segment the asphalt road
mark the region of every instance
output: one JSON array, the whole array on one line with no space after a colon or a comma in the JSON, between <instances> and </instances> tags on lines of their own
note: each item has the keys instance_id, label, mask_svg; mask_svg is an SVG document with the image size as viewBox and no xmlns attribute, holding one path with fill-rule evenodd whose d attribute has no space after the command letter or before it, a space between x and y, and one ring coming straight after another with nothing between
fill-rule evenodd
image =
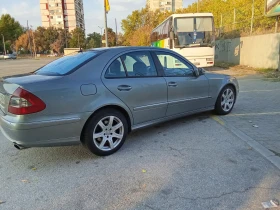
<instances>
[{"instance_id":1,"label":"asphalt road","mask_svg":"<svg viewBox=\"0 0 280 210\"><path fill-rule=\"evenodd\" d=\"M233 125L267 148L272 151L276 154L280 155L280 82L276 82L272 80L267 80L260 78L244 77L246 78L239 79L239 81L241 88L236 107L230 115L222 117L224 120Z\"/></svg>"},{"instance_id":2,"label":"asphalt road","mask_svg":"<svg viewBox=\"0 0 280 210\"><path fill-rule=\"evenodd\" d=\"M40 67L56 59L57 58L39 58L37 59L27 59L7 60L0 60L0 77L7 76L15 74L21 74L28 73L34 71Z\"/></svg>"},{"instance_id":3,"label":"asphalt road","mask_svg":"<svg viewBox=\"0 0 280 210\"><path fill-rule=\"evenodd\" d=\"M98 209L169 209L263 209L261 202L275 198L280 199L280 171L266 159L235 135L210 112L202 114L184 118L137 131L129 135L127 140L122 149L114 155L102 158L94 156L81 146L49 148L35 148L19 151L13 148L12 144L0 133L0 204L0 210L35 209L78 209ZM22 61L17 61L0 62L0 72L4 72L3 67L11 72L20 72L23 68L17 64L28 63L28 68L32 68L44 61ZM10 62L13 67L8 67Z\"/></svg>"}]
</instances>

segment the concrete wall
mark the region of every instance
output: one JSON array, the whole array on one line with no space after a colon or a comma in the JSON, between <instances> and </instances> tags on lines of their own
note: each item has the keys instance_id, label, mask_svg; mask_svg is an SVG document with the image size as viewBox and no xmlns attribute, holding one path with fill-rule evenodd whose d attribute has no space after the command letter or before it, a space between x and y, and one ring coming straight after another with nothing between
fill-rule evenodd
<instances>
[{"instance_id":1,"label":"concrete wall","mask_svg":"<svg viewBox=\"0 0 280 210\"><path fill-rule=\"evenodd\" d=\"M64 55L66 56L72 54L78 53L79 50L80 52L80 48L64 48Z\"/></svg>"},{"instance_id":2,"label":"concrete wall","mask_svg":"<svg viewBox=\"0 0 280 210\"><path fill-rule=\"evenodd\" d=\"M236 64L245 65L252 67L259 68L271 68L276 69L278 68L279 56L280 33L276 34L270 34L254 36L237 38L233 39L217 40L215 48L215 61L232 63Z\"/></svg>"}]
</instances>

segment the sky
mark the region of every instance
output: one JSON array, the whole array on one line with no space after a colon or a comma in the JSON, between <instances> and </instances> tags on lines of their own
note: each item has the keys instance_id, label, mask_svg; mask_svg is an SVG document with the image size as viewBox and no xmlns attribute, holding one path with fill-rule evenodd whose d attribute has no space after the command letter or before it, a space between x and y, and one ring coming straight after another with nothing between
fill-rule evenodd
<instances>
[{"instance_id":1,"label":"sky","mask_svg":"<svg viewBox=\"0 0 280 210\"><path fill-rule=\"evenodd\" d=\"M8 13L18 21L25 27L28 19L30 25L34 28L41 25L40 4L40 0L14 0L10 1L4 0L0 0L0 15ZM108 20L108 27L115 29L115 19L117 19L118 31L121 31L121 20L126 18L132 11L140 9L145 6L146 0L109 0L111 9L107 16ZM104 17L103 6L104 0L83 0L85 17L85 22L86 34L94 32L100 33L101 29L97 26L104 27ZM183 0L185 7L193 2L195 0Z\"/></svg>"}]
</instances>

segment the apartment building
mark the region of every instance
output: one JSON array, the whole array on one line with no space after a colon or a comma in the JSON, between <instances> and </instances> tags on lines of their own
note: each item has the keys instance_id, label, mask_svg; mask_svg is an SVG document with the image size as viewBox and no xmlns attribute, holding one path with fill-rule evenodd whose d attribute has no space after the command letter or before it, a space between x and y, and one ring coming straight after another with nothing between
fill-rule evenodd
<instances>
[{"instance_id":1,"label":"apartment building","mask_svg":"<svg viewBox=\"0 0 280 210\"><path fill-rule=\"evenodd\" d=\"M51 26L54 27L59 28L68 29L69 32L78 27L84 30L85 29L84 16L83 4L83 0L40 0L40 6L42 22L42 26L46 28Z\"/></svg>"},{"instance_id":2,"label":"apartment building","mask_svg":"<svg viewBox=\"0 0 280 210\"><path fill-rule=\"evenodd\" d=\"M160 9L160 11L165 11L165 10L174 12L178 9L184 8L183 7L183 0L147 0L147 5L150 9L150 10L154 11L158 9Z\"/></svg>"}]
</instances>

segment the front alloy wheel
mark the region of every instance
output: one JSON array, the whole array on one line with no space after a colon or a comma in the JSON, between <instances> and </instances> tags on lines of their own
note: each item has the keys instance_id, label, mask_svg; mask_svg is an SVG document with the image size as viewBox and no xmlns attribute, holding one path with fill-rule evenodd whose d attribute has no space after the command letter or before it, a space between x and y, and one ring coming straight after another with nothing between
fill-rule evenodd
<instances>
[{"instance_id":1,"label":"front alloy wheel","mask_svg":"<svg viewBox=\"0 0 280 210\"><path fill-rule=\"evenodd\" d=\"M217 114L224 115L229 114L232 110L234 106L236 98L236 96L234 88L231 86L225 86L227 87L223 88L218 97L216 103L215 108L215 112L216 110Z\"/></svg>"},{"instance_id":2,"label":"front alloy wheel","mask_svg":"<svg viewBox=\"0 0 280 210\"><path fill-rule=\"evenodd\" d=\"M230 89L230 88L226 88L228 89L225 89L222 95L221 106L224 111L227 112L232 109L235 99L235 96L233 90Z\"/></svg>"}]
</instances>

